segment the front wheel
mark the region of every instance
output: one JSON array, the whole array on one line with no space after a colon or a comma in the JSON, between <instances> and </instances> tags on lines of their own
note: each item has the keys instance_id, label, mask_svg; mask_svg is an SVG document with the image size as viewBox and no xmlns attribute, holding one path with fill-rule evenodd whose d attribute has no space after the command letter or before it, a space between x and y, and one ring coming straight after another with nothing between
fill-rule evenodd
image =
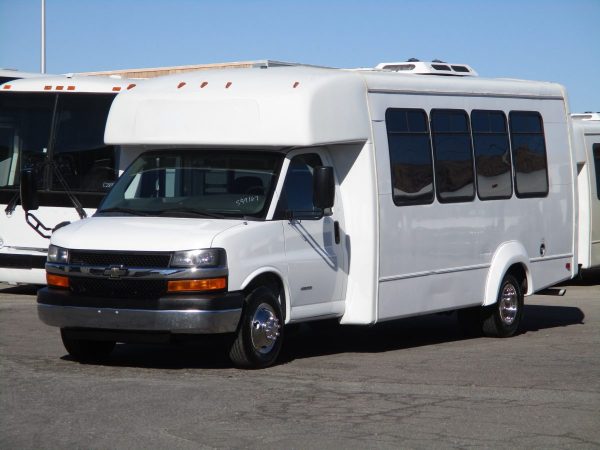
<instances>
[{"instance_id":1,"label":"front wheel","mask_svg":"<svg viewBox=\"0 0 600 450\"><path fill-rule=\"evenodd\" d=\"M116 344L114 341L95 341L76 338L66 329L61 329L61 337L65 348L70 355L79 362L90 363L102 362L110 355Z\"/></svg>"},{"instance_id":2,"label":"front wheel","mask_svg":"<svg viewBox=\"0 0 600 450\"><path fill-rule=\"evenodd\" d=\"M253 290L247 297L235 340L229 352L229 356L234 365L241 368L249 368L254 369L267 367L275 363L281 349L283 338L283 317L280 304L272 290L266 287L260 287Z\"/></svg>"},{"instance_id":3,"label":"front wheel","mask_svg":"<svg viewBox=\"0 0 600 450\"><path fill-rule=\"evenodd\" d=\"M515 277L510 274L506 274L500 287L497 302L483 308L483 331L486 336L495 337L509 337L515 334L518 330L523 315L524 301L521 285Z\"/></svg>"}]
</instances>

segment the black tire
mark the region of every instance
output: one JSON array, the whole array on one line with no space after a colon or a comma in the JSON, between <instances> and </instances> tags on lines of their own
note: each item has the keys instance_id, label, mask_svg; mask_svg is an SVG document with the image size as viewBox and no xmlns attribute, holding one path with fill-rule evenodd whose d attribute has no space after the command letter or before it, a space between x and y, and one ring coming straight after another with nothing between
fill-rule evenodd
<instances>
[{"instance_id":1,"label":"black tire","mask_svg":"<svg viewBox=\"0 0 600 450\"><path fill-rule=\"evenodd\" d=\"M497 301L495 304L484 307L482 311L483 315L483 331L486 336L493 337L509 337L514 335L518 330L523 316L524 304L524 299L521 284L512 274L506 274L501 284L498 295Z\"/></svg>"},{"instance_id":2,"label":"black tire","mask_svg":"<svg viewBox=\"0 0 600 450\"><path fill-rule=\"evenodd\" d=\"M238 328L236 337L228 355L235 367L251 369L265 368L274 364L281 350L284 334L284 321L280 303L272 290L266 287L258 287L247 296Z\"/></svg>"},{"instance_id":3,"label":"black tire","mask_svg":"<svg viewBox=\"0 0 600 450\"><path fill-rule=\"evenodd\" d=\"M72 336L69 330L61 329L61 337L65 348L70 355L79 362L88 363L95 363L105 361L113 350L116 344L114 341L98 341L79 339Z\"/></svg>"},{"instance_id":4,"label":"black tire","mask_svg":"<svg viewBox=\"0 0 600 450\"><path fill-rule=\"evenodd\" d=\"M464 335L468 337L478 337L483 334L482 323L482 307L473 307L457 310L457 318L459 326Z\"/></svg>"}]
</instances>

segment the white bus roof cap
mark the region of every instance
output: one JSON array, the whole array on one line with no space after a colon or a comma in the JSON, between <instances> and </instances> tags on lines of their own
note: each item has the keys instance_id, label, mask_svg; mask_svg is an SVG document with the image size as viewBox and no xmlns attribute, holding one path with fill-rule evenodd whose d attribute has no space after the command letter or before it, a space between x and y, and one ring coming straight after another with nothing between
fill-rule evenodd
<instances>
[{"instance_id":1,"label":"white bus roof cap","mask_svg":"<svg viewBox=\"0 0 600 450\"><path fill-rule=\"evenodd\" d=\"M146 81L139 88L118 95L113 104L107 122L105 141L110 144L142 145L217 146L221 145L268 146L303 146L354 141L366 141L369 136L369 123L365 83L361 76L352 72L302 66L290 67L274 67L266 69L227 69L170 75Z\"/></svg>"}]
</instances>

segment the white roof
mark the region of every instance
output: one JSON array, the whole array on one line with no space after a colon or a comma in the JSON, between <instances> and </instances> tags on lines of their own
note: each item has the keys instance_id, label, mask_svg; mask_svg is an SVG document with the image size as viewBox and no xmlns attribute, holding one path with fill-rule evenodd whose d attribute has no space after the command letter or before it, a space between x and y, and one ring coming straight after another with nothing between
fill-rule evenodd
<instances>
[{"instance_id":1,"label":"white roof","mask_svg":"<svg viewBox=\"0 0 600 450\"><path fill-rule=\"evenodd\" d=\"M135 87L140 81L117 77L83 76L53 75L43 76L13 80L0 85L0 92L6 91L11 92L52 92L61 91L66 92L105 93L112 92L116 93L126 89Z\"/></svg>"},{"instance_id":2,"label":"white roof","mask_svg":"<svg viewBox=\"0 0 600 450\"><path fill-rule=\"evenodd\" d=\"M571 115L574 129L579 130L584 134L589 135L596 135L600 134L600 113L576 113Z\"/></svg>"},{"instance_id":3,"label":"white roof","mask_svg":"<svg viewBox=\"0 0 600 450\"><path fill-rule=\"evenodd\" d=\"M381 70L346 70L295 66L266 68L228 69L171 75L146 81L136 89L119 94L113 104L108 118L105 140L108 144L141 145L217 146L221 145L276 146L305 146L331 143L368 140L371 134L366 92L445 93L463 95L485 95L564 99L564 89L560 85L543 82L406 74Z\"/></svg>"}]
</instances>

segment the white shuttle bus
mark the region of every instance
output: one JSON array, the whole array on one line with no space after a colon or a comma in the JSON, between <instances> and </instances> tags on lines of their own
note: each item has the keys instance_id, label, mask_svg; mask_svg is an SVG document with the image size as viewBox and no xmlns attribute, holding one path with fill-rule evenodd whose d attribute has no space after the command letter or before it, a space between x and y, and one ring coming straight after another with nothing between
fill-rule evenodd
<instances>
[{"instance_id":1,"label":"white shuttle bus","mask_svg":"<svg viewBox=\"0 0 600 450\"><path fill-rule=\"evenodd\" d=\"M572 122L574 147L576 148L578 165L578 174L577 178L579 194L579 237L578 246L579 265L582 270L600 266L600 113L571 114Z\"/></svg>"},{"instance_id":2,"label":"white shuttle bus","mask_svg":"<svg viewBox=\"0 0 600 450\"><path fill-rule=\"evenodd\" d=\"M119 94L110 109L105 138L107 144L123 146L126 161L133 161L112 188L93 217L63 227L53 234L46 267L48 286L38 292L38 315L44 323L60 328L64 346L75 359L92 361L107 357L117 342L146 339L177 339L204 334L231 333L230 358L237 367L264 367L275 363L284 338L284 324L337 317L341 324L369 324L422 314L458 310L463 325L490 336L508 337L518 331L526 296L574 276L577 270L576 239L576 164L570 142L569 114L563 87L552 83L479 78L468 65L409 62L383 64L374 69L341 70L306 66L226 70L175 75L149 81L134 90ZM31 183L23 183L27 208L35 204L35 191Z\"/></svg>"},{"instance_id":3,"label":"white shuttle bus","mask_svg":"<svg viewBox=\"0 0 600 450\"><path fill-rule=\"evenodd\" d=\"M33 169L38 184L40 209L36 213L37 217L50 228L67 221L79 219L80 215L74 208L70 196L70 190L87 214L92 214L116 179L119 158L118 147L104 144L104 130L110 106L117 93L122 90L131 89L137 81L104 77L72 77L60 76L41 76L10 81L0 86L0 282L45 284L45 264L49 242L44 236L49 236L51 230L38 229L39 233L25 224L25 214L19 205L19 178L21 169Z\"/></svg>"}]
</instances>

